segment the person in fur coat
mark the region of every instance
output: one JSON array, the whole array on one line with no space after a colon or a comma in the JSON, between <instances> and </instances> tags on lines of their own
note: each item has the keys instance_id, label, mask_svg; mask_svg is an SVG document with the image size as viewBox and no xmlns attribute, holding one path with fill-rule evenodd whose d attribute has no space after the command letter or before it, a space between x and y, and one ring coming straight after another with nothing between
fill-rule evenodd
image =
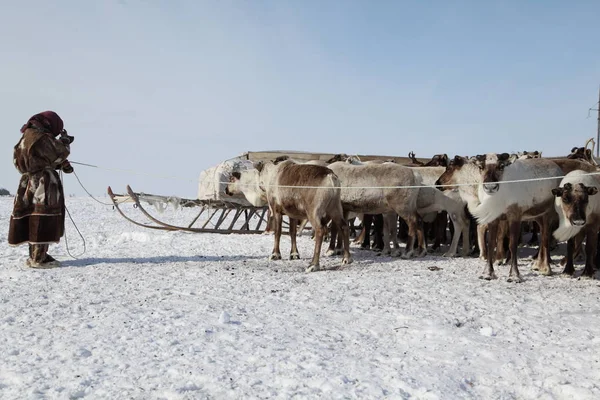
<instances>
[{"instance_id":1,"label":"person in fur coat","mask_svg":"<svg viewBox=\"0 0 600 400\"><path fill-rule=\"evenodd\" d=\"M31 117L21 129L22 136L14 149L14 163L21 177L14 201L13 211L10 220L8 239L9 244L14 246L29 243L29 257L26 264L33 268L49 268L56 267L61 264L47 253L49 244L59 242L64 232L65 204L63 187L58 172L72 173L73 169L67 158L70 153L70 145L73 141L73 136L69 136L64 128L62 119L54 111L45 111Z\"/></svg>"}]
</instances>

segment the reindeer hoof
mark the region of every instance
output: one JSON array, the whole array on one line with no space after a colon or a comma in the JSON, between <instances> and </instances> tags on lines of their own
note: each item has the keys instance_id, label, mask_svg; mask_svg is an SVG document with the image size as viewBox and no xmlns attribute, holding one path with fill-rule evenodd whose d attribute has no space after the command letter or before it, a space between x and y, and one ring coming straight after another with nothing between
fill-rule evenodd
<instances>
[{"instance_id":1,"label":"reindeer hoof","mask_svg":"<svg viewBox=\"0 0 600 400\"><path fill-rule=\"evenodd\" d=\"M489 281L497 279L497 276L493 273L491 274L484 274L479 277L479 279L481 279Z\"/></svg>"},{"instance_id":2,"label":"reindeer hoof","mask_svg":"<svg viewBox=\"0 0 600 400\"><path fill-rule=\"evenodd\" d=\"M447 252L443 254L443 257L455 257L456 255L456 253L448 252ZM463 257L465 256L464 254Z\"/></svg>"},{"instance_id":3,"label":"reindeer hoof","mask_svg":"<svg viewBox=\"0 0 600 400\"><path fill-rule=\"evenodd\" d=\"M539 269L540 274L544 275L545 276L549 276L553 275L553 271L549 268L546 269L540 270Z\"/></svg>"},{"instance_id":4,"label":"reindeer hoof","mask_svg":"<svg viewBox=\"0 0 600 400\"><path fill-rule=\"evenodd\" d=\"M537 261L537 259L529 264L530 269L533 271L538 271L540 270L539 265Z\"/></svg>"},{"instance_id":5,"label":"reindeer hoof","mask_svg":"<svg viewBox=\"0 0 600 400\"><path fill-rule=\"evenodd\" d=\"M352 263L353 261L354 260L350 257L346 258L345 257L342 261L342 265L347 265Z\"/></svg>"},{"instance_id":6,"label":"reindeer hoof","mask_svg":"<svg viewBox=\"0 0 600 400\"><path fill-rule=\"evenodd\" d=\"M335 251L335 250L328 249L325 254L325 255L329 257L334 256L336 252Z\"/></svg>"},{"instance_id":7,"label":"reindeer hoof","mask_svg":"<svg viewBox=\"0 0 600 400\"><path fill-rule=\"evenodd\" d=\"M296 260L300 259L300 257L298 253L291 253L290 256L290 260Z\"/></svg>"},{"instance_id":8,"label":"reindeer hoof","mask_svg":"<svg viewBox=\"0 0 600 400\"><path fill-rule=\"evenodd\" d=\"M584 269L580 277L583 278L595 279L594 278L595 274L594 269L595 268L584 268Z\"/></svg>"},{"instance_id":9,"label":"reindeer hoof","mask_svg":"<svg viewBox=\"0 0 600 400\"><path fill-rule=\"evenodd\" d=\"M417 257L425 257L423 256L427 255L427 249L422 249L422 251L420 251L417 255Z\"/></svg>"},{"instance_id":10,"label":"reindeer hoof","mask_svg":"<svg viewBox=\"0 0 600 400\"><path fill-rule=\"evenodd\" d=\"M315 272L320 270L320 266L318 265L309 265L306 269L305 271L306 273Z\"/></svg>"},{"instance_id":11,"label":"reindeer hoof","mask_svg":"<svg viewBox=\"0 0 600 400\"><path fill-rule=\"evenodd\" d=\"M269 258L269 260L273 260L271 261L277 260L281 260L281 254L273 253Z\"/></svg>"},{"instance_id":12,"label":"reindeer hoof","mask_svg":"<svg viewBox=\"0 0 600 400\"><path fill-rule=\"evenodd\" d=\"M520 275L516 275L518 276L510 276L507 278L507 282L519 283L523 282L523 280Z\"/></svg>"}]
</instances>

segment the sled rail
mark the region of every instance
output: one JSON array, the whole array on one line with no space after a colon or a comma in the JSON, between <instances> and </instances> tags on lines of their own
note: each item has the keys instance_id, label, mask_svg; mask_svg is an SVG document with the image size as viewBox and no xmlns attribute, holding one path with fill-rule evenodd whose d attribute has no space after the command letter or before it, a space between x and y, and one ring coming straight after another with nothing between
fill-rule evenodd
<instances>
[{"instance_id":1,"label":"sled rail","mask_svg":"<svg viewBox=\"0 0 600 400\"><path fill-rule=\"evenodd\" d=\"M158 230L191 232L195 233L242 234L262 234L267 229L267 207L246 206L237 203L220 200L205 200L187 199L170 196L163 196L136 192L128 185L126 194L115 194L109 185L107 192L115 208L123 218L136 225L146 228ZM180 226L167 223L155 217L144 207L143 202L151 205L160 204L164 208L168 203L176 207L200 207L200 211L187 226ZM124 212L120 206L124 203L134 203L134 208L138 209L151 223L142 223L135 220ZM193 227L197 223L201 223L201 227ZM200 219L203 214L205 218Z\"/></svg>"}]
</instances>

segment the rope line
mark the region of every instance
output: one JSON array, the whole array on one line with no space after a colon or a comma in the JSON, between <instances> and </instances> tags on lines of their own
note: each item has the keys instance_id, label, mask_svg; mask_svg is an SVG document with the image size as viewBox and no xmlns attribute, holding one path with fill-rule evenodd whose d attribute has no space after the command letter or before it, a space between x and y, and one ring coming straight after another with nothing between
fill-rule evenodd
<instances>
[{"instance_id":1,"label":"rope line","mask_svg":"<svg viewBox=\"0 0 600 400\"><path fill-rule=\"evenodd\" d=\"M94 197L84 186L76 173L73 171L72 173L74 174L76 178L80 185L83 189L89 196L90 197L97 202L103 205L112 206L112 204L102 202Z\"/></svg>"},{"instance_id":2,"label":"rope line","mask_svg":"<svg viewBox=\"0 0 600 400\"><path fill-rule=\"evenodd\" d=\"M483 182L474 182L470 183L465 183L433 185L411 185L389 186L341 186L340 189L351 189L355 190L372 189L415 189L427 187L430 188L451 188L473 186L478 186L484 184ZM545 177L541 177L524 179L500 181L491 183L489 184L495 184L522 183L561 179L565 177L563 174L559 176ZM260 185L264 187L275 188L317 189L326 189L330 187L316 186L279 185ZM71 161L71 164L75 164L113 171L117 171L122 172L124 171L137 172L132 170L104 168L99 166ZM600 171L592 172L579 175L581 176L587 176L600 175ZM250 187L256 186L256 184L244 184L239 181L236 185ZM140 173L148 176L162 178L167 178L166 176L147 174L149 173ZM228 184L231 182L225 181L218 181L217 184ZM204 182L208 180L203 181L199 180L196 182ZM192 181L188 179L183 180Z\"/></svg>"},{"instance_id":3,"label":"rope line","mask_svg":"<svg viewBox=\"0 0 600 400\"><path fill-rule=\"evenodd\" d=\"M118 172L126 172L139 175L143 175L157 178L166 179L170 179L181 180L190 182L194 182L194 179L184 178L177 176L159 175L147 173L130 169L112 168L105 167L101 167L96 165L78 162L70 161L71 164L81 165L109 171Z\"/></svg>"},{"instance_id":4,"label":"rope line","mask_svg":"<svg viewBox=\"0 0 600 400\"><path fill-rule=\"evenodd\" d=\"M76 256L72 255L69 248L68 241L66 233L66 229L65 232L65 244L66 250L68 255L74 259L78 259L78 257L82 256L86 251L86 242L82 234L75 223L67 207L65 205L65 209L67 212L68 216L76 230L82 240L83 246L83 251L79 254Z\"/></svg>"},{"instance_id":5,"label":"rope line","mask_svg":"<svg viewBox=\"0 0 600 400\"><path fill-rule=\"evenodd\" d=\"M66 232L66 228L64 232L65 242L65 247L68 255L74 259L78 259L78 257L82 256L86 251L86 243L84 238L82 234L75 223L65 203L64 207L72 223L83 242L83 252L77 255L78 256L73 256L71 252L70 251L68 243L68 238ZM62 184L63 182L63 188L64 186L63 173L64 172L60 171L60 179Z\"/></svg>"}]
</instances>

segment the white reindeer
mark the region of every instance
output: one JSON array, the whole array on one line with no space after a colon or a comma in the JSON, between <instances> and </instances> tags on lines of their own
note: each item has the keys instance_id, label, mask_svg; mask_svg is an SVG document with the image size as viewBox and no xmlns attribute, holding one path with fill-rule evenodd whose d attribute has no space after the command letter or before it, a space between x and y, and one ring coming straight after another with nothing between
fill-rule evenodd
<instances>
[{"instance_id":1,"label":"white reindeer","mask_svg":"<svg viewBox=\"0 0 600 400\"><path fill-rule=\"evenodd\" d=\"M554 212L552 190L558 185L562 171L554 162L544 159L535 159L517 160L506 153L500 154L491 153L484 156L477 156L477 164L480 169L483 182L478 188L478 197L480 204L470 211L477 219L479 223L488 224L490 240L488 242L488 264L481 277L488 280L496 278L493 268L494 254L499 218L507 218L509 226L509 236L511 256L511 267L508 281L522 282L517 263L517 250L521 221L534 219L540 224L542 238L537 259L534 263L534 269L539 269L542 274L548 275L552 273L550 265L548 249L549 241L549 216ZM533 181L501 184L502 181L522 180L533 179ZM544 180L534 180L540 178Z\"/></svg>"}]
</instances>

